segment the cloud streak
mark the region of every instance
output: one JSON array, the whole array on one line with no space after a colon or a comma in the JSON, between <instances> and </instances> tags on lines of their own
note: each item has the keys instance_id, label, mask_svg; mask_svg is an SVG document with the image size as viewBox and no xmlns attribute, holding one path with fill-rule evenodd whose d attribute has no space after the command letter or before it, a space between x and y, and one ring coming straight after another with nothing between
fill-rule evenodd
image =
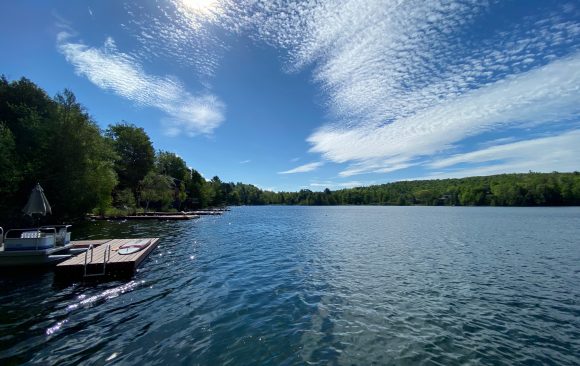
<instances>
[{"instance_id":1,"label":"cloud streak","mask_svg":"<svg viewBox=\"0 0 580 366\"><path fill-rule=\"evenodd\" d=\"M341 163L353 160L359 162L343 172L342 175L354 175L350 173L385 172L408 167L413 159L432 155L453 148L454 144L469 136L477 135L487 131L510 127L531 127L538 124L567 120L577 115L580 111L578 85L580 85L580 54L567 59L555 61L541 68L504 80L488 85L457 98L380 127L370 126L362 126L354 128L334 127L323 128L311 135L308 140L313 146L310 151L320 153L329 160Z\"/></svg>"},{"instance_id":2,"label":"cloud streak","mask_svg":"<svg viewBox=\"0 0 580 366\"><path fill-rule=\"evenodd\" d=\"M71 41L71 35L63 31L57 35L58 49L74 67L77 74L83 76L100 88L111 91L141 106L152 107L160 110L165 113L166 117L163 121L166 135L174 136L184 133L191 136L198 134L209 134L224 121L225 105L215 96L209 93L193 94L186 90L183 84L175 78L168 76L157 76L146 73L135 58L118 50L113 39L109 37L101 48L95 48Z\"/></svg>"},{"instance_id":3,"label":"cloud streak","mask_svg":"<svg viewBox=\"0 0 580 366\"><path fill-rule=\"evenodd\" d=\"M343 182L325 181L319 182L321 181L310 182L310 187L318 189L326 188L333 189L341 189L357 187L368 186L376 183L374 181L351 181Z\"/></svg>"},{"instance_id":4,"label":"cloud streak","mask_svg":"<svg viewBox=\"0 0 580 366\"><path fill-rule=\"evenodd\" d=\"M485 163L485 165L474 168L469 168L460 173L464 174L467 170L468 175L488 175L515 172L526 172L531 170L538 172L567 171L580 171L580 130L574 130L554 136L532 139L506 144L491 147L467 153L454 155L450 157L437 160L430 163L429 167L434 169L451 168L463 164L477 165ZM458 172L452 171L439 173L435 176L456 177Z\"/></svg>"},{"instance_id":5,"label":"cloud streak","mask_svg":"<svg viewBox=\"0 0 580 366\"><path fill-rule=\"evenodd\" d=\"M313 162L311 163L305 164L289 170L280 172L277 174L287 174L304 173L313 171L325 164L322 162Z\"/></svg>"}]
</instances>

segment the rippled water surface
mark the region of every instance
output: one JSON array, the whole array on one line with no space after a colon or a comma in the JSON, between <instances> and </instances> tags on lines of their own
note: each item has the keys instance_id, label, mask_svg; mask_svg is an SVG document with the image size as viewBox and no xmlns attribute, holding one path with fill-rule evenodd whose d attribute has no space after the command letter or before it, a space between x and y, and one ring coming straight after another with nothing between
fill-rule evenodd
<instances>
[{"instance_id":1,"label":"rippled water surface","mask_svg":"<svg viewBox=\"0 0 580 366\"><path fill-rule=\"evenodd\" d=\"M580 364L580 208L323 207L239 207L219 217L205 217L197 221L152 223L116 222L87 223L73 231L73 238L160 236L163 240L131 281L64 286L53 283L53 273L5 275L0 280L0 364L87 364L246 365L271 364L369 365L440 364L507 365Z\"/></svg>"}]
</instances>

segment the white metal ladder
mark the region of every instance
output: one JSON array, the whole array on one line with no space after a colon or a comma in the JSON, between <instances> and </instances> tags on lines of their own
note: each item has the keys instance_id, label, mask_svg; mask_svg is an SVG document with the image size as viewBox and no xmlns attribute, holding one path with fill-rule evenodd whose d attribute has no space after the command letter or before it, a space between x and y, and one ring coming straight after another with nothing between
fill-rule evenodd
<instances>
[{"instance_id":1,"label":"white metal ladder","mask_svg":"<svg viewBox=\"0 0 580 366\"><path fill-rule=\"evenodd\" d=\"M92 264L93 258L93 245L91 244L85 253L84 266L84 277L88 277L103 276L106 274L106 267L107 263L110 259L110 253L111 251L110 244L107 244L105 251L103 253L103 262L102 271L94 273L88 273L88 264ZM88 261L89 255L90 251L90 258Z\"/></svg>"}]
</instances>

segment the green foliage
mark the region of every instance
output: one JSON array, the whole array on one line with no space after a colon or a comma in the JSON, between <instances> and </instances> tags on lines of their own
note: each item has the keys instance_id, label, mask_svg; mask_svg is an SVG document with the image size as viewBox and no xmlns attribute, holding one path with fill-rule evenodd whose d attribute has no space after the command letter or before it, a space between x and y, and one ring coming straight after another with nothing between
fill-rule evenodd
<instances>
[{"instance_id":1,"label":"green foliage","mask_svg":"<svg viewBox=\"0 0 580 366\"><path fill-rule=\"evenodd\" d=\"M445 205L449 206L462 205L472 206L483 205L508 206L576 205L580 205L580 173L553 173L506 174L493 176L456 179L416 181L409 181L331 191L327 188L322 192L316 192L306 189L295 192L278 192L264 191L252 185L237 183L222 183L215 178L203 186L209 191L210 201L216 206L221 204L234 205L257 205L272 204L295 205Z\"/></svg>"},{"instance_id":2,"label":"green foliage","mask_svg":"<svg viewBox=\"0 0 580 366\"><path fill-rule=\"evenodd\" d=\"M125 188L127 189L118 190L114 193L113 206L120 209L130 210L135 211L137 206L135 198L133 193L130 188Z\"/></svg>"},{"instance_id":3,"label":"green foliage","mask_svg":"<svg viewBox=\"0 0 580 366\"><path fill-rule=\"evenodd\" d=\"M162 151L158 151L155 160L155 169L157 173L171 178L173 182L174 190L172 202L173 209L177 210L183 207L187 198L186 188L191 180L191 172L182 158L173 153Z\"/></svg>"},{"instance_id":4,"label":"green foliage","mask_svg":"<svg viewBox=\"0 0 580 366\"><path fill-rule=\"evenodd\" d=\"M52 99L33 83L24 78L10 83L4 77L0 81L0 171L0 191L5 195L0 215L5 218L18 220L22 218L20 210L25 204L31 189L38 181L42 185L53 209L53 219L78 218L95 207L106 208L110 203L111 191L116 184L116 176L112 168L113 152L102 136L99 129L77 101L73 93L67 90Z\"/></svg>"},{"instance_id":5,"label":"green foliage","mask_svg":"<svg viewBox=\"0 0 580 366\"><path fill-rule=\"evenodd\" d=\"M201 208L208 207L213 199L213 192L206 181L201 175L200 173L193 169L190 169L190 177L185 182L185 191L187 197L184 204L187 208Z\"/></svg>"},{"instance_id":6,"label":"green foliage","mask_svg":"<svg viewBox=\"0 0 580 366\"><path fill-rule=\"evenodd\" d=\"M86 113L76 99L72 92L66 90L55 98L57 104L56 117L51 130L54 140L47 149L49 153L44 160L47 176L44 180L46 193L50 192L51 202L55 211L61 211L75 217L81 216L95 207L99 207L101 212L111 205L111 192L117 183L117 179L113 167L114 152L102 136L99 129Z\"/></svg>"},{"instance_id":7,"label":"green foliage","mask_svg":"<svg viewBox=\"0 0 580 366\"><path fill-rule=\"evenodd\" d=\"M172 178L168 176L159 174L151 170L145 177L141 183L141 199L146 203L145 210L147 210L152 202L158 209L167 209L172 200L174 191Z\"/></svg>"},{"instance_id":8,"label":"green foliage","mask_svg":"<svg viewBox=\"0 0 580 366\"><path fill-rule=\"evenodd\" d=\"M158 173L169 176L181 182L185 180L189 177L190 173L185 161L180 157L173 153L168 152L164 151L159 151L155 158L155 168Z\"/></svg>"},{"instance_id":9,"label":"green foliage","mask_svg":"<svg viewBox=\"0 0 580 366\"><path fill-rule=\"evenodd\" d=\"M208 187L211 191L211 197L210 204L213 206L219 206L224 205L227 194L225 187L218 176L214 176L209 183L209 187Z\"/></svg>"},{"instance_id":10,"label":"green foliage","mask_svg":"<svg viewBox=\"0 0 580 366\"><path fill-rule=\"evenodd\" d=\"M11 131L2 123L0 123L0 196L4 197L12 195L17 191L18 185L21 179L20 173L16 167L14 162L16 161L16 153L14 137Z\"/></svg>"},{"instance_id":11,"label":"green foliage","mask_svg":"<svg viewBox=\"0 0 580 366\"><path fill-rule=\"evenodd\" d=\"M149 138L144 129L128 123L122 123L114 125L110 125L106 132L106 134L119 158L115 162L115 169L119 179L119 189L130 188L137 197L139 192L139 182L153 169L155 161L155 151Z\"/></svg>"},{"instance_id":12,"label":"green foliage","mask_svg":"<svg viewBox=\"0 0 580 366\"><path fill-rule=\"evenodd\" d=\"M492 176L455 179L416 181L408 181L333 191L313 192L309 190L302 190L298 192L282 192L278 193L258 191L255 196L241 201L242 204L279 204L302 205L417 205L514 206L580 205L580 173L529 173L523 174L505 174ZM236 186L235 190L245 190Z\"/></svg>"}]
</instances>

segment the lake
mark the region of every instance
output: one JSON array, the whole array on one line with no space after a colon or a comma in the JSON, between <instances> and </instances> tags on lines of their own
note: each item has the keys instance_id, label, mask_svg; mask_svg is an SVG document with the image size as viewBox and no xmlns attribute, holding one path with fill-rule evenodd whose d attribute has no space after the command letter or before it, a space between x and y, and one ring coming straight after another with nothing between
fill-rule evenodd
<instances>
[{"instance_id":1,"label":"lake","mask_svg":"<svg viewBox=\"0 0 580 366\"><path fill-rule=\"evenodd\" d=\"M53 273L10 276L3 274L0 280L0 364L75 364L230 365L371 365L515 365L580 365L580 208L370 207L235 207L224 215L183 222L91 222L73 228L73 239L113 237L161 237L161 244L142 265L132 281L63 286L53 283Z\"/></svg>"}]
</instances>

